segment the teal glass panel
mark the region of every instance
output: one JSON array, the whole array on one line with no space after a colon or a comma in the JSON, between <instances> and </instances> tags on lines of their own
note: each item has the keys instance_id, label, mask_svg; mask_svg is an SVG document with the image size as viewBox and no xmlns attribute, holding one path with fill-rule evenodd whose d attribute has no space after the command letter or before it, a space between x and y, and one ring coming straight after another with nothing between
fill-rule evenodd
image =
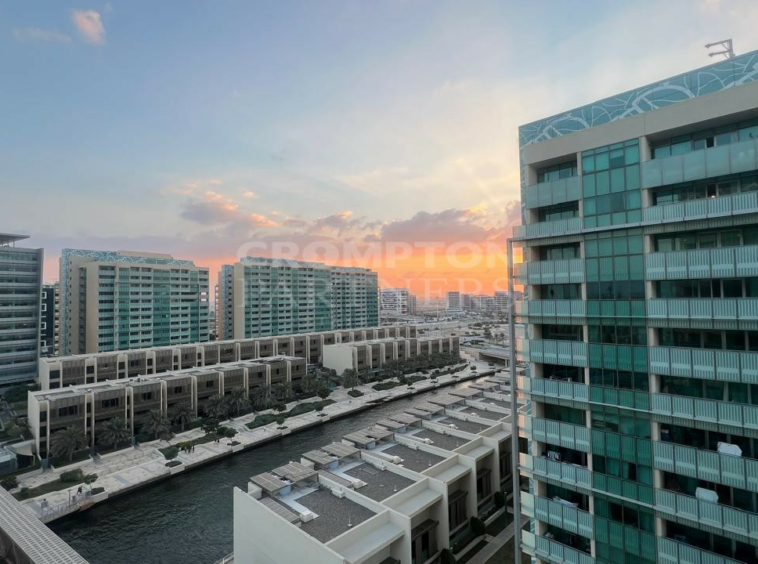
<instances>
[{"instance_id":1,"label":"teal glass panel","mask_svg":"<svg viewBox=\"0 0 758 564\"><path fill-rule=\"evenodd\" d=\"M610 193L610 175L608 171L603 171L605 172L600 172L595 175L596 183L596 191L597 195L604 195Z\"/></svg>"},{"instance_id":2,"label":"teal glass panel","mask_svg":"<svg viewBox=\"0 0 758 564\"><path fill-rule=\"evenodd\" d=\"M592 197L596 195L596 177L594 174L590 174L583 177L582 176L583 192L584 197Z\"/></svg>"},{"instance_id":3,"label":"teal glass panel","mask_svg":"<svg viewBox=\"0 0 758 564\"><path fill-rule=\"evenodd\" d=\"M610 178L611 192L614 193L623 192L625 189L625 168L618 168L611 171Z\"/></svg>"},{"instance_id":4,"label":"teal glass panel","mask_svg":"<svg viewBox=\"0 0 758 564\"><path fill-rule=\"evenodd\" d=\"M639 165L635 165L626 167L625 171L626 181L626 190L636 190L640 188L640 176Z\"/></svg>"}]
</instances>

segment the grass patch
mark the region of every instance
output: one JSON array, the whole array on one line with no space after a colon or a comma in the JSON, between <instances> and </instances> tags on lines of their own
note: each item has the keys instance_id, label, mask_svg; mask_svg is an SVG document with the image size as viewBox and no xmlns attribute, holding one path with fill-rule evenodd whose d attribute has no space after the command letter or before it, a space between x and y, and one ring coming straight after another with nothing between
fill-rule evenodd
<instances>
[{"instance_id":1,"label":"grass patch","mask_svg":"<svg viewBox=\"0 0 758 564\"><path fill-rule=\"evenodd\" d=\"M165 464L166 467L171 468L178 466L182 464L182 462L177 460L173 460Z\"/></svg>"},{"instance_id":2,"label":"grass patch","mask_svg":"<svg viewBox=\"0 0 758 564\"><path fill-rule=\"evenodd\" d=\"M60 479L32 488L22 488L19 492L12 494L19 500L23 500L38 497L53 492L59 491L73 486L79 483L84 483L85 475L80 469L76 469L69 472L62 473Z\"/></svg>"},{"instance_id":3,"label":"grass patch","mask_svg":"<svg viewBox=\"0 0 758 564\"><path fill-rule=\"evenodd\" d=\"M354 390L350 390L348 393L349 396L355 398L361 397L365 394L364 393L358 390L352 389Z\"/></svg>"},{"instance_id":4,"label":"grass patch","mask_svg":"<svg viewBox=\"0 0 758 564\"><path fill-rule=\"evenodd\" d=\"M389 382L384 382L377 384L372 387L375 391L383 391L387 390L392 389L401 385L401 383L388 381Z\"/></svg>"}]
</instances>

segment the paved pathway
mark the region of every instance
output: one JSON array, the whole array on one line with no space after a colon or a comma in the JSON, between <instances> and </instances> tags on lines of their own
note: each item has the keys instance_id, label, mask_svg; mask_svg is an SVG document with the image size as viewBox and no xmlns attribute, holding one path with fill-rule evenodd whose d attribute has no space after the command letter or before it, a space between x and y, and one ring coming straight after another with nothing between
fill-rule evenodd
<instances>
[{"instance_id":1,"label":"paved pathway","mask_svg":"<svg viewBox=\"0 0 758 564\"><path fill-rule=\"evenodd\" d=\"M168 476L186 469L252 446L331 419L365 409L371 400L397 398L424 392L450 383L455 376L470 378L472 373L466 368L453 375L438 376L438 385L428 380L416 382L412 393L404 386L378 392L370 388L373 384L356 387L366 395L359 398L351 398L344 389L335 390L330 397L335 403L324 408L322 415L312 412L287 419L287 430L278 430L276 423L254 429L248 429L245 425L258 415L269 411L253 413L222 423L239 431L233 440L241 444L232 448L230 439L196 445L193 453L180 453L177 459L184 464L171 469L165 467L166 459L159 450L169 445L164 441L154 441L69 465L58 469L50 468L39 474L19 478L20 487L32 488L58 479L62 472L79 468L86 474L96 473L99 477L92 487L106 488L104 493L96 497L95 502L104 501L107 497ZM50 508L59 508L68 504L80 486L76 484L70 488L50 493L22 502L43 519L45 511L43 504ZM206 434L202 429L195 429L175 435L170 444L201 438ZM486 363L476 362L478 373L488 370ZM293 402L287 405L288 411L299 402ZM320 398L316 398L303 401L316 401Z\"/></svg>"}]
</instances>

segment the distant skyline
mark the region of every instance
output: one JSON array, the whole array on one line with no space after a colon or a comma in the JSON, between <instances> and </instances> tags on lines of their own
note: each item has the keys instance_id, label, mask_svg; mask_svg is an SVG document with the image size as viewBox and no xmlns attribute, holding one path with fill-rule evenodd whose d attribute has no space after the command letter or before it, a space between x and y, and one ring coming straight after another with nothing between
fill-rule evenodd
<instances>
[{"instance_id":1,"label":"distant skyline","mask_svg":"<svg viewBox=\"0 0 758 564\"><path fill-rule=\"evenodd\" d=\"M381 255L374 264L384 287L409 287L419 295L456 290L491 294L505 269L501 256L466 269L462 277L482 282L482 288L456 286L462 270L444 259L429 263L423 243L502 246L519 218L518 125L712 62L702 45L732 36L738 54L757 48L758 2L742 0L688 0L617 2L466 2L391 0L380 2L79 2L51 1L0 4L0 64L7 79L0 87L0 101L5 109L0 140L0 231L30 234L27 244L46 248L45 281L56 280L62 247L169 253L210 268L213 281L221 264L235 261L241 249L253 246L264 254L276 244L350 246L367 257L366 245L375 245ZM391 244L415 246L409 256L397 252L395 262L382 258ZM345 262L317 249L314 258Z\"/></svg>"}]
</instances>

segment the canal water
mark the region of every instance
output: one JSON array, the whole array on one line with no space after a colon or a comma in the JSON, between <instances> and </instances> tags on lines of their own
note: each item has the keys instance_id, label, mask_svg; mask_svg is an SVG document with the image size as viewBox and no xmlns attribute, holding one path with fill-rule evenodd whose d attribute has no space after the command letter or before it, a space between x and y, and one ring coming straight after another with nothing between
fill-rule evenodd
<instances>
[{"instance_id":1,"label":"canal water","mask_svg":"<svg viewBox=\"0 0 758 564\"><path fill-rule=\"evenodd\" d=\"M318 426L179 475L114 499L81 513L51 524L51 529L92 564L212 564L233 551L233 514L232 487L237 486L244 490L250 477L291 461L299 461L302 453L315 449L333 441L340 441L343 435L366 426L387 415L402 410L436 392L429 392L378 406L349 417ZM465 382L439 391L465 387L470 384Z\"/></svg>"}]
</instances>

